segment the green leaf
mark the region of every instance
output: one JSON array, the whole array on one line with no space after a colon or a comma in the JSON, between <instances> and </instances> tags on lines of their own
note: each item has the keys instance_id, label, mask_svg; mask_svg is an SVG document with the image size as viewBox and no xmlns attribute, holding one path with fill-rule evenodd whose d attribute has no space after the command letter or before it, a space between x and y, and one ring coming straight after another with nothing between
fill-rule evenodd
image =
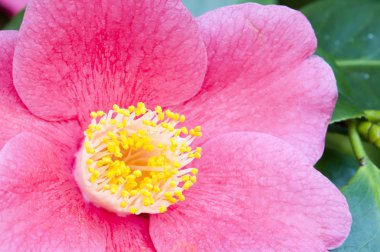
<instances>
[{"instance_id":1,"label":"green leaf","mask_svg":"<svg viewBox=\"0 0 380 252\"><path fill-rule=\"evenodd\" d=\"M339 93L337 104L331 119L331 123L339 122L350 119L359 118L364 115L360 108L354 101L350 94L350 87L346 78L342 70L337 65L334 59L330 54L319 48L316 53L318 55L322 57L332 68L334 72L337 82Z\"/></svg>"},{"instance_id":2,"label":"green leaf","mask_svg":"<svg viewBox=\"0 0 380 252\"><path fill-rule=\"evenodd\" d=\"M24 15L25 11L24 10L20 12L9 21L3 28L5 30L18 30L20 27L23 20Z\"/></svg>"},{"instance_id":3,"label":"green leaf","mask_svg":"<svg viewBox=\"0 0 380 252\"><path fill-rule=\"evenodd\" d=\"M195 16L198 16L208 11L224 6L242 3L249 2L254 2L262 4L273 4L277 3L277 0L257 0L253 1L245 0L183 0L183 2Z\"/></svg>"},{"instance_id":4,"label":"green leaf","mask_svg":"<svg viewBox=\"0 0 380 252\"><path fill-rule=\"evenodd\" d=\"M367 160L367 165L360 167L358 171L347 186L343 187L342 191L346 198L350 207L350 210L353 217L353 223L349 237L341 247L333 251L380 251L380 170L373 164Z\"/></svg>"},{"instance_id":5,"label":"green leaf","mask_svg":"<svg viewBox=\"0 0 380 252\"><path fill-rule=\"evenodd\" d=\"M348 83L348 88L342 93L346 93L346 101L342 102L337 113L339 113L336 118L345 119L340 114L344 112L348 114L355 114L353 107L357 107L361 110L370 109L380 109L380 28L380 18L378 17L380 12L380 1L376 0L366 0L362 1L352 0L325 0L318 1L302 9L312 24L316 32L320 48L326 51L334 57L336 64L343 72L346 76ZM342 87L339 85L340 93ZM348 108L349 104L353 105Z\"/></svg>"},{"instance_id":6,"label":"green leaf","mask_svg":"<svg viewBox=\"0 0 380 252\"><path fill-rule=\"evenodd\" d=\"M345 70L347 78L352 85L352 89L357 91L353 92L351 97L360 104L361 109L365 110L367 109L376 110L380 110L380 60L376 62L368 60L364 62L354 61L342 61L338 64ZM380 39L379 41L379 52L380 50ZM353 65L346 64L351 62Z\"/></svg>"},{"instance_id":7,"label":"green leaf","mask_svg":"<svg viewBox=\"0 0 380 252\"><path fill-rule=\"evenodd\" d=\"M316 168L331 181L339 188L347 184L349 180L353 177L357 169L358 164L354 156L344 153L338 150L332 148L326 147L322 157L316 165Z\"/></svg>"},{"instance_id":8,"label":"green leaf","mask_svg":"<svg viewBox=\"0 0 380 252\"><path fill-rule=\"evenodd\" d=\"M240 3L253 2L265 5L272 4L277 4L278 2L278 0L250 0L252 1L248 0L241 0L239 1Z\"/></svg>"},{"instance_id":9,"label":"green leaf","mask_svg":"<svg viewBox=\"0 0 380 252\"><path fill-rule=\"evenodd\" d=\"M349 180L353 177L356 172L358 168L358 163L353 153L350 141L346 135L335 133L328 133L326 137L326 147L323 154L322 158L318 162L315 167L339 188L347 184Z\"/></svg>"},{"instance_id":10,"label":"green leaf","mask_svg":"<svg viewBox=\"0 0 380 252\"><path fill-rule=\"evenodd\" d=\"M316 0L310 0L294 1L284 0L280 0L279 3L281 5L285 5L290 7L291 8L295 9L299 9L315 1L318 1Z\"/></svg>"},{"instance_id":11,"label":"green leaf","mask_svg":"<svg viewBox=\"0 0 380 252\"><path fill-rule=\"evenodd\" d=\"M330 125L326 136L326 140L325 144L327 148L339 151L341 153L345 154L350 155L354 158L354 155L349 137L347 135L347 128L342 125L338 124ZM362 142L364 148L367 155L370 159L375 165L380 166L380 149L371 143L367 141Z\"/></svg>"},{"instance_id":12,"label":"green leaf","mask_svg":"<svg viewBox=\"0 0 380 252\"><path fill-rule=\"evenodd\" d=\"M363 111L360 110L351 99L343 94L339 93L338 101L337 103L331 119L331 123L334 123L342 121L349 120L347 119L359 118L363 116Z\"/></svg>"}]
</instances>

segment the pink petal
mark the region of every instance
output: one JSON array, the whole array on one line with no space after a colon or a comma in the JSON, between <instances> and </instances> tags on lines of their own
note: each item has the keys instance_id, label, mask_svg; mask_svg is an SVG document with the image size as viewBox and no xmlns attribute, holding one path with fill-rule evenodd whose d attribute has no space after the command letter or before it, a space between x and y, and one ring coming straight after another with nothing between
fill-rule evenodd
<instances>
[{"instance_id":1,"label":"pink petal","mask_svg":"<svg viewBox=\"0 0 380 252\"><path fill-rule=\"evenodd\" d=\"M139 251L154 251L148 232L148 219L141 217L133 216L129 218L123 218L86 204L83 200L72 175L66 167L72 163L73 157L68 157L49 142L38 136L28 133L24 133L15 137L6 144L0 153L0 180L2 196L0 203L0 251L7 251L107 251Z\"/></svg>"},{"instance_id":2,"label":"pink petal","mask_svg":"<svg viewBox=\"0 0 380 252\"><path fill-rule=\"evenodd\" d=\"M154 244L158 251L324 251L335 248L342 244L349 232L351 224L351 217L345 198L334 185L309 165L308 160L297 150L286 142L272 136L258 133L234 133L219 137L206 143L204 147L203 157L195 164L199 169L198 182L185 194L186 200L164 214L151 216L150 231Z\"/></svg>"},{"instance_id":3,"label":"pink petal","mask_svg":"<svg viewBox=\"0 0 380 252\"><path fill-rule=\"evenodd\" d=\"M205 83L200 93L189 102L176 109L186 114L190 125L201 124L204 129L205 140L219 134L234 131L254 131L263 132L276 136L285 140L298 148L314 163L319 159L323 151L325 132L336 101L337 93L336 83L332 70L324 61L317 57L310 57L316 47L316 42L314 33L309 23L301 13L281 6L263 6L255 4L245 4L219 9L206 14L198 20L207 47L209 58L209 67L205 79Z\"/></svg>"},{"instance_id":4,"label":"pink petal","mask_svg":"<svg viewBox=\"0 0 380 252\"><path fill-rule=\"evenodd\" d=\"M177 0L154 1L150 0L66 0L56 1L44 0L31 0L20 33L20 38L16 50L14 68L15 86L25 104L34 114L49 120L59 120L73 118L78 115L83 125L88 118L89 110L108 109L115 103L124 106L142 101L152 105L160 104L164 106L180 103L192 97L201 87L206 67L206 52L196 23L186 8Z\"/></svg>"},{"instance_id":5,"label":"pink petal","mask_svg":"<svg viewBox=\"0 0 380 252\"><path fill-rule=\"evenodd\" d=\"M26 4L27 4L28 0L0 0L0 6L4 8L10 12L11 14L15 14L19 12L24 8L25 8Z\"/></svg>"},{"instance_id":6,"label":"pink petal","mask_svg":"<svg viewBox=\"0 0 380 252\"><path fill-rule=\"evenodd\" d=\"M78 142L80 139L80 129L77 121L56 122L52 123L39 119L30 113L20 99L12 83L12 60L15 46L17 39L17 32L13 31L0 31L0 111L1 109L0 124L1 128L0 133L0 149L11 138L21 132L28 131L45 137L53 142L63 150L69 150L73 153L76 151Z\"/></svg>"}]
</instances>

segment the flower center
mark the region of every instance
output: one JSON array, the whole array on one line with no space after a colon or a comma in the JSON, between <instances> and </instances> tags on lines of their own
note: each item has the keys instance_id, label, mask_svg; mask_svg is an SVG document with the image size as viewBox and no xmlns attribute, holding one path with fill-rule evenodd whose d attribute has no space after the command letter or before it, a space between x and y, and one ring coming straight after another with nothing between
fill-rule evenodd
<instances>
[{"instance_id":1,"label":"flower center","mask_svg":"<svg viewBox=\"0 0 380 252\"><path fill-rule=\"evenodd\" d=\"M190 145L196 137L201 137L201 126L189 130L185 127L176 127L185 121L185 117L169 110L163 111L159 105L153 110L147 109L144 103L140 102L135 106L131 106L125 109L115 105L107 114L103 111L91 112L92 121L85 132L85 138L76 160L74 175L85 199L100 207L105 208L120 215L147 213L162 213L166 211L168 206L185 199L183 191L189 189L196 181L197 168L187 167L193 159L201 157L201 147L193 148Z\"/></svg>"}]
</instances>

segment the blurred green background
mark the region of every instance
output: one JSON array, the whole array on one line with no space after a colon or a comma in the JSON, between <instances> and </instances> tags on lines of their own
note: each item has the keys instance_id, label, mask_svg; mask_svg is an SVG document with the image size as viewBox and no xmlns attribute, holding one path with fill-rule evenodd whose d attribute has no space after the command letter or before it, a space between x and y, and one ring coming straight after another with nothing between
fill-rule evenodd
<instances>
[{"instance_id":1,"label":"blurred green background","mask_svg":"<svg viewBox=\"0 0 380 252\"><path fill-rule=\"evenodd\" d=\"M334 251L380 251L380 172L378 168L380 164L380 111L378 117L369 115L367 110L373 110L375 115L380 108L380 0L279 0L256 0L262 4L276 4L285 5L303 12L313 25L318 39L318 54L324 58L333 68L336 76L339 92L339 99L327 135L325 153L315 167L320 171L341 189L348 201L353 218L353 225L350 235L342 247ZM238 0L182 0L196 17L210 10L226 5L243 3L250 1ZM0 8L0 28L5 29L18 29L23 18L23 11L13 17L7 13L4 8ZM357 125L365 125L370 125L362 130L358 141L353 140L359 135Z\"/></svg>"}]
</instances>

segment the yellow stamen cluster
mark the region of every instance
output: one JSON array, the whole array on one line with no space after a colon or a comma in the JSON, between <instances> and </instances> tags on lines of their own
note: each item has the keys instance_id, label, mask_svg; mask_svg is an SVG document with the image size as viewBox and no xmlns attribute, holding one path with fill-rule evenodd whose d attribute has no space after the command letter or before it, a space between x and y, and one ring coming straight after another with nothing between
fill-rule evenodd
<instances>
[{"instance_id":1,"label":"yellow stamen cluster","mask_svg":"<svg viewBox=\"0 0 380 252\"><path fill-rule=\"evenodd\" d=\"M75 175L85 197L94 203L122 215L146 213L164 213L170 205L186 199L182 192L188 189L196 182L198 169L194 168L185 168L192 160L200 158L202 149L198 147L194 148L190 146L194 139L202 136L201 127L197 126L191 129L177 126L185 121L185 116L168 110L163 110L159 105L153 110L147 109L144 103L140 102L135 106L124 108L114 105L112 110L107 113L100 111L91 112L92 121L85 132L85 139L80 153L77 160Z\"/></svg>"}]
</instances>

